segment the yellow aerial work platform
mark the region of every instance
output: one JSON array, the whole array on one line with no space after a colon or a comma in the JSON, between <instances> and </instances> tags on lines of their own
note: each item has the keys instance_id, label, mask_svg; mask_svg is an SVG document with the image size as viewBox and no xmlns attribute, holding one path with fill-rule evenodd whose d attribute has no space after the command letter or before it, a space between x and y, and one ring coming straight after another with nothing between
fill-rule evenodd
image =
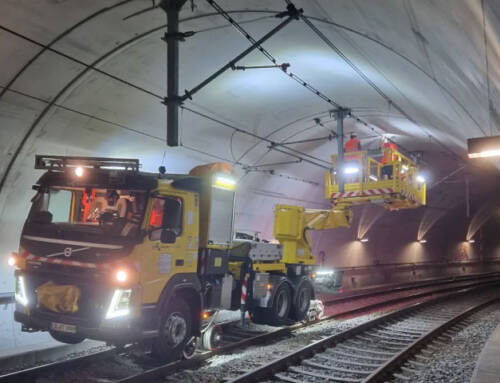
<instances>
[{"instance_id":1,"label":"yellow aerial work platform","mask_svg":"<svg viewBox=\"0 0 500 383\"><path fill-rule=\"evenodd\" d=\"M367 151L349 152L345 154L343 170L344 180L344 190L340 192L337 176L340 171L337 167L337 155L332 155L332 171L325 171L325 198L331 200L337 205L350 205L382 200L386 209L393 210L415 208L426 204L426 186L424 181L419 177L417 164L402 154L390 148L384 148L383 152L388 161L383 164L367 156Z\"/></svg>"}]
</instances>

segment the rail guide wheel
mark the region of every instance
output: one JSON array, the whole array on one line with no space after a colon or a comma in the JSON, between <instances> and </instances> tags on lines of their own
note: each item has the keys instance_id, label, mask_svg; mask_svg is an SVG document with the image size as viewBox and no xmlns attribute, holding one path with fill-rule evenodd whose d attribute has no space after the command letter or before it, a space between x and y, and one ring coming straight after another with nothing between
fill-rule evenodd
<instances>
[{"instance_id":1,"label":"rail guide wheel","mask_svg":"<svg viewBox=\"0 0 500 383\"><path fill-rule=\"evenodd\" d=\"M182 355L184 359L190 359L195 355L196 349L196 338L194 337L192 337L186 344L183 350Z\"/></svg>"},{"instance_id":2,"label":"rail guide wheel","mask_svg":"<svg viewBox=\"0 0 500 383\"><path fill-rule=\"evenodd\" d=\"M223 331L221 325L215 325L211 326L205 330L202 336L202 347L207 350L214 351L220 348L222 344L223 336Z\"/></svg>"}]
</instances>

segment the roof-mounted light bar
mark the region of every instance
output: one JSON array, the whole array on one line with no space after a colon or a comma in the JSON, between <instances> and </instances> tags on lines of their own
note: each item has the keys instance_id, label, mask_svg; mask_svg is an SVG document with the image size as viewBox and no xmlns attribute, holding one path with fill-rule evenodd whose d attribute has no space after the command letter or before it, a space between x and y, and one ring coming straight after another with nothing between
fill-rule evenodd
<instances>
[{"instance_id":1,"label":"roof-mounted light bar","mask_svg":"<svg viewBox=\"0 0 500 383\"><path fill-rule=\"evenodd\" d=\"M236 178L228 174L216 174L213 182L213 186L222 189L230 190L234 190L236 189L236 185L237 183Z\"/></svg>"},{"instance_id":2,"label":"roof-mounted light bar","mask_svg":"<svg viewBox=\"0 0 500 383\"><path fill-rule=\"evenodd\" d=\"M139 171L140 164L138 159L122 159L116 158L94 157L62 156L36 155L35 162L35 169L56 170L63 171L67 169L87 168L128 171L135 172Z\"/></svg>"}]
</instances>

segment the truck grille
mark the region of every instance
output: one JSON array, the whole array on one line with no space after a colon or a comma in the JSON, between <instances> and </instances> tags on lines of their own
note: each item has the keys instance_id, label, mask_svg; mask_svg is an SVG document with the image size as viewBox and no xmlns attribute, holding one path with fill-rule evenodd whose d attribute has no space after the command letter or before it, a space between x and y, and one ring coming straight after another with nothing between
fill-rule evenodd
<instances>
[{"instance_id":1,"label":"truck grille","mask_svg":"<svg viewBox=\"0 0 500 383\"><path fill-rule=\"evenodd\" d=\"M28 272L25 277L26 291L32 314L42 318L56 321L58 317L62 322L74 324L87 327L98 327L104 316L111 298L112 290L100 280L95 278L83 278L77 275L64 275L55 273L39 272ZM78 303L78 310L73 313L62 313L54 312L38 303L37 288L45 283L50 281L57 285L72 285L78 287L81 293Z\"/></svg>"}]
</instances>

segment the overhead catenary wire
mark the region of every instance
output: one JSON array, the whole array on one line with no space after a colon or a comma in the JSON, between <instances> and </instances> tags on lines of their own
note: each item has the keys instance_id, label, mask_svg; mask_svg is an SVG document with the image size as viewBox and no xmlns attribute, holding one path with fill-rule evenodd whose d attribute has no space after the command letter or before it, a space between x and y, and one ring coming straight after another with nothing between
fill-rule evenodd
<instances>
[{"instance_id":1,"label":"overhead catenary wire","mask_svg":"<svg viewBox=\"0 0 500 383\"><path fill-rule=\"evenodd\" d=\"M53 48L46 44L41 43L25 35L15 31L0 24L0 29L31 43L38 46L47 51L49 51L67 59L83 66L88 69L91 69L96 72L106 76L112 79L128 86L157 98L163 100L162 96L158 94L117 76L110 73L102 70L94 66L63 52Z\"/></svg>"},{"instance_id":2,"label":"overhead catenary wire","mask_svg":"<svg viewBox=\"0 0 500 383\"><path fill-rule=\"evenodd\" d=\"M54 53L69 60L77 63L89 69L91 69L99 73L126 85L155 97L161 100L165 99L160 95L130 82L94 66L74 57L35 40L4 26L0 25L0 29L5 31L40 47L46 50ZM310 158L327 163L329 162L295 150L288 149L303 156L312 157ZM255 138L266 141L272 145L280 145L271 140L267 140L264 138L257 135L252 136ZM232 128L246 134L252 134L244 130L231 126L230 127ZM209 119L209 116L200 113L196 114ZM186 107L182 107L185 109L195 113L195 111ZM255 41L259 50L264 49ZM217 122L221 123L229 127L229 125L217 120ZM310 161L311 165L316 163ZM67 108L60 105L58 106L60 107ZM226 16L230 17L226 12ZM275 63L276 59L272 62ZM192 91L188 93L192 94Z\"/></svg>"},{"instance_id":3,"label":"overhead catenary wire","mask_svg":"<svg viewBox=\"0 0 500 383\"><path fill-rule=\"evenodd\" d=\"M138 130L126 125L119 123L85 112L56 103L53 103L53 106L59 109L80 115L118 128L126 130L136 134L144 136L157 141L164 142L164 138L157 136ZM238 161L234 162L226 158L183 144L181 146L188 150L200 153L210 157L228 162L232 162L243 167L250 166ZM47 104L51 102L43 98L36 96L11 88L7 89L6 86L0 85L0 89L5 90L10 93L16 94L34 100Z\"/></svg>"},{"instance_id":4,"label":"overhead catenary wire","mask_svg":"<svg viewBox=\"0 0 500 383\"><path fill-rule=\"evenodd\" d=\"M57 103L53 103L53 106L59 109L67 111L105 124L125 130L135 134L141 135L160 142L164 142L164 138L157 136L138 130L126 125L85 112L69 107ZM244 170L249 169L253 169L255 166L243 163L240 161L231 161L230 159L184 144L180 145L187 150L202 154L212 158L235 164L242 167ZM6 86L0 85L0 89L5 90L10 93L16 94L45 104L46 104L51 102L41 97L32 95L28 93L11 88L7 89ZM317 182L296 178L269 170L265 171L271 175L288 178L289 179L294 179L301 182L313 184L317 184ZM293 162L302 162L302 160ZM280 165L277 162L275 166ZM270 166L273 164L267 164Z\"/></svg>"},{"instance_id":5,"label":"overhead catenary wire","mask_svg":"<svg viewBox=\"0 0 500 383\"><path fill-rule=\"evenodd\" d=\"M79 63L87 68L98 72L111 77L112 78L136 89L150 94L159 99L163 98L160 95L138 86L111 74L101 70L92 65L87 64L80 60L72 58L70 56L63 53L62 55L67 58L71 59L74 61ZM57 51L53 49L46 49L58 54L63 52ZM33 43L38 45L43 46L42 44L30 39ZM357 119L357 122L362 122L364 123L361 119ZM24 35L15 33L20 37ZM298 80L303 82L304 81L297 77ZM328 163L327 161L321 160L326 163ZM305 86L308 84L302 84ZM63 107L60 104L59 107ZM375 131L373 127L371 129ZM138 132L141 134L144 132Z\"/></svg>"},{"instance_id":6,"label":"overhead catenary wire","mask_svg":"<svg viewBox=\"0 0 500 383\"><path fill-rule=\"evenodd\" d=\"M110 73L102 70L93 65L86 63L83 61L35 40L4 26L0 25L0 29L5 31L40 47L45 50L52 52L71 61L75 62L87 68L106 76L135 89L148 94L158 99L162 100L164 99L161 95L139 86ZM218 12L222 12L221 14L246 37L254 44L258 45L257 49L263 53L276 65L276 59L260 45L236 22L221 8L212 0L207 0ZM298 82L312 92L334 106L339 107L340 105L322 93L305 81L299 76L293 73L284 72L291 78ZM363 123L367 126L369 126L358 118L356 120ZM320 159L313 158L327 163L329 162ZM299 153L302 155L309 156L305 153ZM263 137L258 137L259 139L263 139Z\"/></svg>"},{"instance_id":7,"label":"overhead catenary wire","mask_svg":"<svg viewBox=\"0 0 500 383\"><path fill-rule=\"evenodd\" d=\"M193 109L187 106L183 105L180 107L194 114L216 123L234 130L240 133L244 134L262 141L268 143L270 148L273 150L277 150L277 145L290 152L282 151L286 154L299 158L306 159L303 157L307 157L313 160L330 164L330 162L314 156L302 152L295 149L289 148L284 144L277 142L267 138L237 127L228 123L206 114ZM322 167L322 165L317 165Z\"/></svg>"},{"instance_id":8,"label":"overhead catenary wire","mask_svg":"<svg viewBox=\"0 0 500 383\"><path fill-rule=\"evenodd\" d=\"M425 129L421 125L421 124L412 117L400 106L396 103L379 87L351 60L324 34L312 23L308 17L301 13L299 16L312 31L327 45L333 50L366 82L383 98L400 113L409 121L420 128L427 136L451 154L456 161L464 161L455 152L443 144ZM288 4L292 4L291 0L284 0Z\"/></svg>"},{"instance_id":9,"label":"overhead catenary wire","mask_svg":"<svg viewBox=\"0 0 500 383\"><path fill-rule=\"evenodd\" d=\"M303 86L308 90L325 101L336 108L350 109L348 107L344 106L327 96L312 85L293 72L282 69L282 72ZM253 45L257 44L256 40L237 22L221 7L213 0L206 0L212 7L234 27ZM358 123L360 123L382 136L383 134L378 133L370 124L354 114L350 111L348 115ZM277 61L272 54L259 44L257 49L271 62L275 65L277 65ZM399 147L408 153L412 153L407 149L398 143ZM294 6L292 2L288 0L286 0L287 6ZM305 19L303 13L299 12L298 17ZM388 138L389 141L396 143L392 139ZM392 100L388 99L388 102L392 103ZM243 154L248 154L248 151Z\"/></svg>"},{"instance_id":10,"label":"overhead catenary wire","mask_svg":"<svg viewBox=\"0 0 500 383\"><path fill-rule=\"evenodd\" d=\"M212 7L234 27L253 45L257 45L258 50L271 62L275 65L278 65L277 61L271 53L262 46L237 22L221 7L213 0L206 0ZM279 66L283 73L303 86L308 90L333 106L337 108L341 106L339 103L324 94L308 82L298 75L288 70L289 65L285 67ZM289 5L293 5L291 2Z\"/></svg>"},{"instance_id":11,"label":"overhead catenary wire","mask_svg":"<svg viewBox=\"0 0 500 383\"><path fill-rule=\"evenodd\" d=\"M99 16L133 1L135 0L123 0L114 4L104 7L89 15L83 19L74 24L51 40L46 46L48 47L52 46L66 36L67 36L73 31ZM6 89L10 88L25 71L47 50L42 48L30 59L24 64L8 82L6 86L0 93L0 100L6 91Z\"/></svg>"},{"instance_id":12,"label":"overhead catenary wire","mask_svg":"<svg viewBox=\"0 0 500 383\"><path fill-rule=\"evenodd\" d=\"M88 72L96 69L97 64L101 63L103 60L124 47L137 40L165 28L165 24L152 28L142 33L136 35L132 38L120 44L98 58L89 66L85 66L85 69L78 74L62 88L54 98L48 103L46 107L37 117L25 134L22 139L8 163L6 168L0 180L0 192L2 191L5 184L16 159L18 157L27 141L46 114L54 105L63 93L80 78ZM246 9L242 10L232 10L228 13L262 13L279 14L279 11L260 10L250 9ZM216 15L219 13L207 13L185 18L183 21L186 21ZM40 56L41 55L36 55L34 59L30 63ZM45 52L47 50L42 48L41 52ZM14 81L18 76L17 74L12 81ZM74 27L76 27L81 24L77 23ZM69 28L68 32L73 28ZM23 67L22 71L27 67ZM158 95L154 98L159 98Z\"/></svg>"},{"instance_id":13,"label":"overhead catenary wire","mask_svg":"<svg viewBox=\"0 0 500 383\"><path fill-rule=\"evenodd\" d=\"M152 139L164 142L164 138L157 136L135 129L123 124L119 123L85 112L57 103L51 103L54 107L80 115L110 125L142 135ZM15 89L0 85L0 89L1 89L7 92L23 96L27 98L41 102L45 104L49 104L52 102L41 97L32 95L25 92L21 91Z\"/></svg>"}]
</instances>

